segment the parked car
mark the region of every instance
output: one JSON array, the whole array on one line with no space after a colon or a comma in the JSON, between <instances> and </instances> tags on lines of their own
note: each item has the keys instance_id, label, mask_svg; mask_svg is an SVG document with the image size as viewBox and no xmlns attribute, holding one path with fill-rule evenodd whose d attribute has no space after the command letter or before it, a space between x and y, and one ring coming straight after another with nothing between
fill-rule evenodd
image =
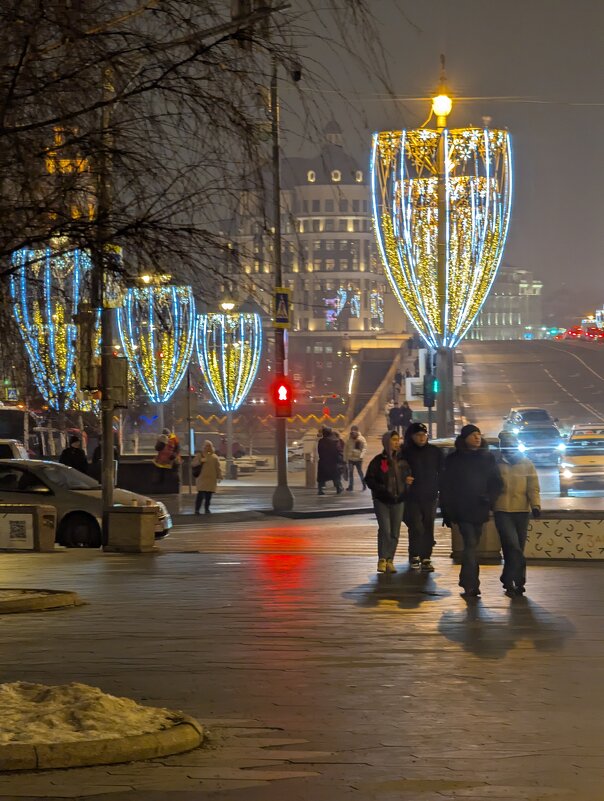
<instances>
[{"instance_id":1,"label":"parked car","mask_svg":"<svg viewBox=\"0 0 604 801\"><path fill-rule=\"evenodd\" d=\"M560 497L566 497L571 490L582 489L604 489L604 426L577 425L573 427L569 436L564 457L559 466L560 488Z\"/></svg>"},{"instance_id":2,"label":"parked car","mask_svg":"<svg viewBox=\"0 0 604 801\"><path fill-rule=\"evenodd\" d=\"M519 430L516 435L519 443L518 450L535 463L557 465L566 448L566 444L558 428L554 425L547 426L529 426Z\"/></svg>"},{"instance_id":3,"label":"parked car","mask_svg":"<svg viewBox=\"0 0 604 801\"><path fill-rule=\"evenodd\" d=\"M29 455L23 443L15 439L0 439L0 459L28 459Z\"/></svg>"},{"instance_id":4,"label":"parked car","mask_svg":"<svg viewBox=\"0 0 604 801\"><path fill-rule=\"evenodd\" d=\"M531 407L519 406L511 408L509 413L503 419L503 429L512 433L519 434L523 429L531 427L555 427L558 421L545 409L537 407Z\"/></svg>"},{"instance_id":5,"label":"parked car","mask_svg":"<svg viewBox=\"0 0 604 801\"><path fill-rule=\"evenodd\" d=\"M74 469L55 462L25 459L0 460L0 503L45 504L55 507L57 512L57 542L67 547L101 547L102 508L101 487L98 482ZM114 504L125 506L137 505L155 507L157 514L155 533L156 539L167 536L172 526L172 520L166 506L161 502L129 491L114 488Z\"/></svg>"}]
</instances>

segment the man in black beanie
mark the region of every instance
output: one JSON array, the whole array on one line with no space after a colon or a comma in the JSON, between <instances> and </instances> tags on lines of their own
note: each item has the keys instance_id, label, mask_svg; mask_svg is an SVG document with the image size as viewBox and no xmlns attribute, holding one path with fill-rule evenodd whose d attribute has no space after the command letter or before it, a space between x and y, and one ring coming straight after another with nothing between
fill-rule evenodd
<instances>
[{"instance_id":1,"label":"man in black beanie","mask_svg":"<svg viewBox=\"0 0 604 801\"><path fill-rule=\"evenodd\" d=\"M411 568L430 572L434 570L431 559L434 542L434 525L440 477L443 466L443 454L441 449L429 443L427 426L418 422L409 425L406 431L401 453L402 458L410 465L414 481L408 490L403 519L408 528L409 548L409 560Z\"/></svg>"},{"instance_id":2,"label":"man in black beanie","mask_svg":"<svg viewBox=\"0 0 604 801\"><path fill-rule=\"evenodd\" d=\"M459 582L466 597L480 596L479 566L477 550L484 523L488 521L490 512L503 488L503 483L497 464L477 426L469 424L463 427L455 442L455 450L446 458L442 477L440 498L444 525L458 524L464 545Z\"/></svg>"}]
</instances>

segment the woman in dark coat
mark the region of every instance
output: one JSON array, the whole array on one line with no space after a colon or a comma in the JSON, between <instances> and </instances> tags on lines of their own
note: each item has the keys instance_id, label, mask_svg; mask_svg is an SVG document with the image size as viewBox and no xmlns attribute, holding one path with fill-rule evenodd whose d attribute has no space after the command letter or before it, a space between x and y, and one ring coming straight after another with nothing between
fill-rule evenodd
<instances>
[{"instance_id":1,"label":"woman in dark coat","mask_svg":"<svg viewBox=\"0 0 604 801\"><path fill-rule=\"evenodd\" d=\"M469 424L463 427L455 442L455 451L447 457L441 483L440 499L444 525L458 524L464 545L459 583L467 597L480 596L479 565L477 551L484 523L488 521L490 512L503 489L503 482L493 454L489 452L487 444L477 426Z\"/></svg>"},{"instance_id":2,"label":"woman in dark coat","mask_svg":"<svg viewBox=\"0 0 604 801\"><path fill-rule=\"evenodd\" d=\"M324 486L329 481L333 481L337 495L343 491L341 481L341 468L343 457L342 453L344 448L340 446L339 438L335 438L331 429L327 427L324 427L318 443L318 463L317 472L318 494L325 495Z\"/></svg>"}]
</instances>

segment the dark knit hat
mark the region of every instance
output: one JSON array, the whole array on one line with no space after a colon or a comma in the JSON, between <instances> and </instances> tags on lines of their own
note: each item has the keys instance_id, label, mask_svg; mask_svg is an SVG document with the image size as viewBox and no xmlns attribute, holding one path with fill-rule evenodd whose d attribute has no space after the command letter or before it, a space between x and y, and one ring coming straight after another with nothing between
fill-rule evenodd
<instances>
[{"instance_id":1,"label":"dark knit hat","mask_svg":"<svg viewBox=\"0 0 604 801\"><path fill-rule=\"evenodd\" d=\"M467 438L467 437L476 432L480 434L481 432L479 428L475 425L471 424L466 424L461 430L460 435L463 439Z\"/></svg>"},{"instance_id":2,"label":"dark knit hat","mask_svg":"<svg viewBox=\"0 0 604 801\"><path fill-rule=\"evenodd\" d=\"M499 442L501 448L517 448L519 443L516 435L511 432L507 431L501 431L498 436Z\"/></svg>"},{"instance_id":3,"label":"dark knit hat","mask_svg":"<svg viewBox=\"0 0 604 801\"><path fill-rule=\"evenodd\" d=\"M417 433L429 433L426 425L420 422L414 422L409 425L407 430L406 435L411 436Z\"/></svg>"}]
</instances>

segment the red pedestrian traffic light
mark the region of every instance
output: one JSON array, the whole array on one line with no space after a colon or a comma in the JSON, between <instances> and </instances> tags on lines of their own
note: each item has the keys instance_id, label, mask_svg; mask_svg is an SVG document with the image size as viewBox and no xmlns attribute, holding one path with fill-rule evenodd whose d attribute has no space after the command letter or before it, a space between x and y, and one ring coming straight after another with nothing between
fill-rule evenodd
<instances>
[{"instance_id":1,"label":"red pedestrian traffic light","mask_svg":"<svg viewBox=\"0 0 604 801\"><path fill-rule=\"evenodd\" d=\"M292 385L287 377L283 376L279 376L274 383L272 390L273 400L275 407L275 417L292 417L293 391Z\"/></svg>"}]
</instances>

